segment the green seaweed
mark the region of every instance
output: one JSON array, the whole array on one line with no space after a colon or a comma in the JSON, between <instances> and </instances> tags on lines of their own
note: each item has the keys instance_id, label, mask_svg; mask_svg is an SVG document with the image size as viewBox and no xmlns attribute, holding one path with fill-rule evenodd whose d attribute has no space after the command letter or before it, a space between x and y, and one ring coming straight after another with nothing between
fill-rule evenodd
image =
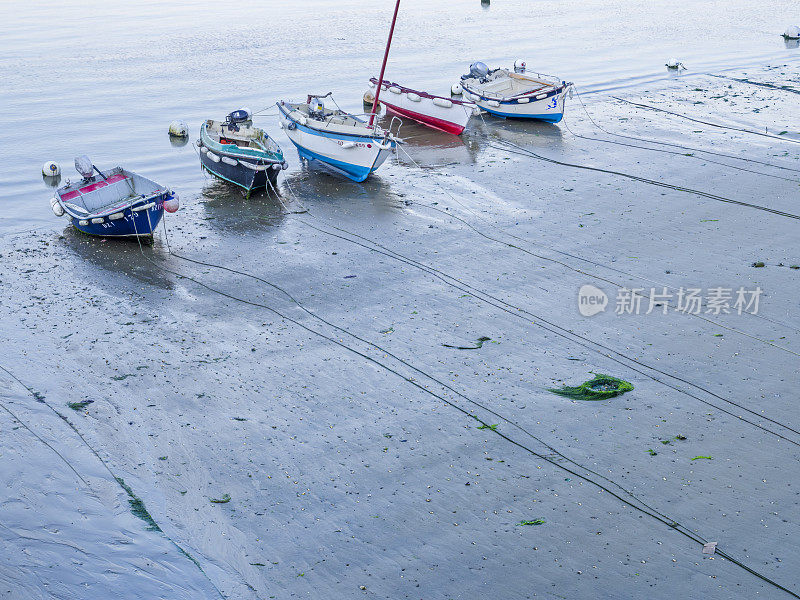
<instances>
[{"instance_id":1,"label":"green seaweed","mask_svg":"<svg viewBox=\"0 0 800 600\"><path fill-rule=\"evenodd\" d=\"M114 477L118 483L125 491L128 495L128 500L131 512L135 516L144 521L147 525L146 530L153 531L162 532L161 528L158 525L147 510L143 502L124 481L121 477Z\"/></svg>"},{"instance_id":2,"label":"green seaweed","mask_svg":"<svg viewBox=\"0 0 800 600\"><path fill-rule=\"evenodd\" d=\"M227 493L222 496L223 497L218 499L214 498L210 498L210 502L218 504L222 504L230 502L231 498L231 496Z\"/></svg>"},{"instance_id":3,"label":"green seaweed","mask_svg":"<svg viewBox=\"0 0 800 600\"><path fill-rule=\"evenodd\" d=\"M72 402L67 403L68 407L73 410L80 411L84 409L94 401L92 400L82 400L84 401Z\"/></svg>"},{"instance_id":4,"label":"green seaweed","mask_svg":"<svg viewBox=\"0 0 800 600\"><path fill-rule=\"evenodd\" d=\"M713 460L713 457L709 456L700 455L693 457L691 460L693 461L701 459L709 460Z\"/></svg>"},{"instance_id":5,"label":"green seaweed","mask_svg":"<svg viewBox=\"0 0 800 600\"><path fill-rule=\"evenodd\" d=\"M537 519L531 520L523 520L516 524L519 526L534 526L543 524L546 522L544 519L538 518Z\"/></svg>"},{"instance_id":6,"label":"green seaweed","mask_svg":"<svg viewBox=\"0 0 800 600\"><path fill-rule=\"evenodd\" d=\"M561 388L549 388L548 391L575 400L595 401L607 399L618 396L626 392L633 390L634 386L630 383L621 379L612 376L601 374L595 374L594 378L578 386L564 386Z\"/></svg>"},{"instance_id":7,"label":"green seaweed","mask_svg":"<svg viewBox=\"0 0 800 600\"><path fill-rule=\"evenodd\" d=\"M490 425L486 424L480 425L477 429L481 430L488 429L495 431L499 424L494 424Z\"/></svg>"},{"instance_id":8,"label":"green seaweed","mask_svg":"<svg viewBox=\"0 0 800 600\"><path fill-rule=\"evenodd\" d=\"M656 451L651 448L649 448L647 452L652 456L654 456L658 454Z\"/></svg>"}]
</instances>

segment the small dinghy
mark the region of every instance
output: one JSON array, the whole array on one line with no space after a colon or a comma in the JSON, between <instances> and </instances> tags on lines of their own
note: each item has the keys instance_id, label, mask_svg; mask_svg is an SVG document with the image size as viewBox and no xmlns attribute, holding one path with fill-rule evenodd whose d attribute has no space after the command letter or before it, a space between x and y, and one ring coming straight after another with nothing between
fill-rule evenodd
<instances>
[{"instance_id":1,"label":"small dinghy","mask_svg":"<svg viewBox=\"0 0 800 600\"><path fill-rule=\"evenodd\" d=\"M243 188L248 197L252 191L275 184L279 171L288 167L279 145L261 129L253 126L251 114L244 108L228 114L225 121L207 120L201 127L201 136L198 142L201 162L204 168L214 175Z\"/></svg>"},{"instance_id":2,"label":"small dinghy","mask_svg":"<svg viewBox=\"0 0 800 600\"><path fill-rule=\"evenodd\" d=\"M563 118L565 101L572 84L555 77L536 73L526 73L525 62L517 61L513 71L506 69L489 70L485 64L479 62L471 64L470 73L461 77L464 98L475 103L483 110L500 117L534 119L557 123Z\"/></svg>"},{"instance_id":3,"label":"small dinghy","mask_svg":"<svg viewBox=\"0 0 800 600\"><path fill-rule=\"evenodd\" d=\"M133 172L119 167L104 171L97 169L86 155L75 159L75 168L84 177L80 182L57 188L55 197L51 201L51 207L57 216L67 215L75 228L86 234L107 237L151 237L165 212L176 212L180 206L178 196L171 190Z\"/></svg>"},{"instance_id":4,"label":"small dinghy","mask_svg":"<svg viewBox=\"0 0 800 600\"><path fill-rule=\"evenodd\" d=\"M339 173L356 182L362 182L373 172L378 169L395 149L399 139L375 124L370 124L342 110L326 108L322 99L330 96L330 92L322 96L308 96L306 103L291 103L283 101L277 103L281 124L290 140L297 148L300 157L312 161L319 161Z\"/></svg>"},{"instance_id":5,"label":"small dinghy","mask_svg":"<svg viewBox=\"0 0 800 600\"><path fill-rule=\"evenodd\" d=\"M476 106L471 102L438 96L409 88L384 80L381 90L388 93L382 95L381 102L387 107L387 111L413 120L428 126L451 134L460 135L464 130ZM374 77L370 79L371 89L377 88L378 79Z\"/></svg>"}]
</instances>

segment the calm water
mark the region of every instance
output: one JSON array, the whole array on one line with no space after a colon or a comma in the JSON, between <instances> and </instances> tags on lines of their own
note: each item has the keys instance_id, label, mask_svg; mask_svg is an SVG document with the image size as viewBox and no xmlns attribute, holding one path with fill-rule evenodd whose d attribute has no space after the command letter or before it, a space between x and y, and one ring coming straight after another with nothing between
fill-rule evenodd
<instances>
[{"instance_id":1,"label":"calm water","mask_svg":"<svg viewBox=\"0 0 800 600\"><path fill-rule=\"evenodd\" d=\"M192 145L175 149L166 135L167 124L175 118L187 120L195 140L201 119L221 116L244 104L257 111L277 101L333 90L340 105L359 113L366 80L377 73L393 4L390 0L370 1L316 0L224 3L193 0L189 2L62 2L57 6L34 2L0 3L0 102L3 126L0 130L0 234L38 227L64 227L52 215L39 171L44 160L61 162L65 178L74 177L72 157L87 152L98 166L127 165L177 189L190 202L205 186ZM742 0L677 2L495 0L489 8L476 0L404 0L386 77L444 93L474 59L501 66L521 57L537 70L557 74L586 90L603 91L642 85L669 76L662 65L673 55L685 63L692 73L799 59L800 50L787 48L779 34L797 18L796 2L790 0L759 3ZM272 116L263 116L259 121L283 146L294 170L298 159Z\"/></svg>"}]
</instances>

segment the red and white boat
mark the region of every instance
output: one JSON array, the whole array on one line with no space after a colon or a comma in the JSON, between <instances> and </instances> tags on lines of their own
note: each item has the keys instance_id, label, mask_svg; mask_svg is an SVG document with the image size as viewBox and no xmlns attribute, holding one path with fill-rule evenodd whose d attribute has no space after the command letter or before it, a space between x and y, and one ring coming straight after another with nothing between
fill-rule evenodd
<instances>
[{"instance_id":1,"label":"red and white boat","mask_svg":"<svg viewBox=\"0 0 800 600\"><path fill-rule=\"evenodd\" d=\"M463 132L476 107L475 103L435 95L405 87L383 79L381 88L380 101L387 107L387 111L413 120L436 129L457 135ZM370 82L372 96L376 95L378 79L373 77Z\"/></svg>"}]
</instances>

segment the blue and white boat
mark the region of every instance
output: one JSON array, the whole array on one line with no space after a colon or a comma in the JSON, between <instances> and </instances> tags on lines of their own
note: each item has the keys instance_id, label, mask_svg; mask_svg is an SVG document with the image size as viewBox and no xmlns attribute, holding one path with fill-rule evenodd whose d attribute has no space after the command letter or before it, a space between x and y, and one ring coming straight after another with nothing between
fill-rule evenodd
<instances>
[{"instance_id":1,"label":"blue and white boat","mask_svg":"<svg viewBox=\"0 0 800 600\"><path fill-rule=\"evenodd\" d=\"M97 169L86 155L75 159L75 167L83 177L81 181L58 188L51 202L52 211L58 216L67 215L75 228L86 234L105 237L151 237L162 218L164 210L175 212L179 207L179 197L171 190L131 171L118 167L104 171Z\"/></svg>"},{"instance_id":2,"label":"blue and white boat","mask_svg":"<svg viewBox=\"0 0 800 600\"><path fill-rule=\"evenodd\" d=\"M517 60L513 71L508 69L499 69L489 70L485 64L480 62L473 63L470 68L470 73L462 76L460 84L465 99L474 103L483 110L498 117L509 118L535 119L557 124L563 118L566 98L571 92L572 84L553 76L527 72L525 63Z\"/></svg>"},{"instance_id":3,"label":"blue and white boat","mask_svg":"<svg viewBox=\"0 0 800 600\"><path fill-rule=\"evenodd\" d=\"M253 126L251 113L246 109L241 109L228 114L225 121L208 120L202 124L198 143L201 163L206 170L220 178L243 188L248 196L252 191L274 185L279 172L288 167L280 147L264 130Z\"/></svg>"},{"instance_id":4,"label":"blue and white boat","mask_svg":"<svg viewBox=\"0 0 800 600\"><path fill-rule=\"evenodd\" d=\"M325 107L322 99L330 94L321 97L309 96L306 103L291 103L283 101L277 103L281 125L289 138L296 147L301 158L311 161L318 161L354 181L361 182L382 165L390 154L394 152L399 139L375 124L371 125L355 116L339 109L330 109Z\"/></svg>"}]
</instances>

